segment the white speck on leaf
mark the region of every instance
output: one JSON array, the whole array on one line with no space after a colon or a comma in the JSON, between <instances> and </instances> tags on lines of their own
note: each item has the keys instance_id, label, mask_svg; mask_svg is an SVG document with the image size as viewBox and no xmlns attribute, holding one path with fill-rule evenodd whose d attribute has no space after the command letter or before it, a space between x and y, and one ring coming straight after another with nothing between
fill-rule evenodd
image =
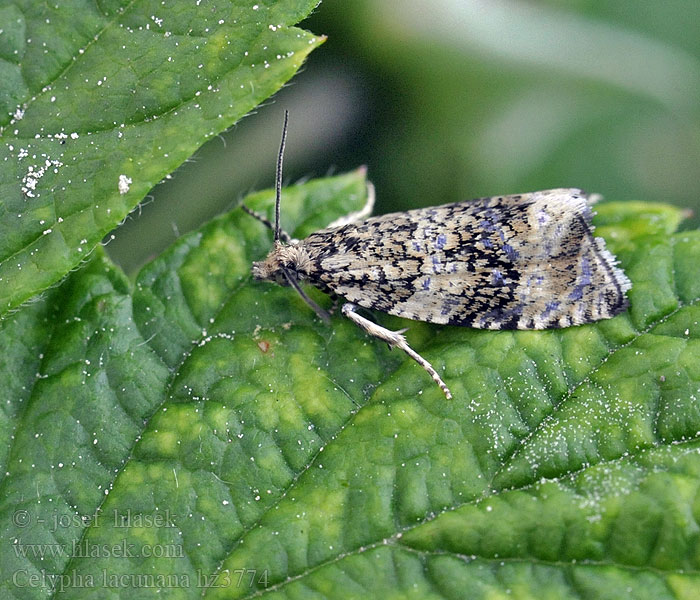
<instances>
[{"instance_id":1,"label":"white speck on leaf","mask_svg":"<svg viewBox=\"0 0 700 600\"><path fill-rule=\"evenodd\" d=\"M122 173L119 177L118 187L120 195L124 195L129 191L131 183L132 183L132 179Z\"/></svg>"}]
</instances>

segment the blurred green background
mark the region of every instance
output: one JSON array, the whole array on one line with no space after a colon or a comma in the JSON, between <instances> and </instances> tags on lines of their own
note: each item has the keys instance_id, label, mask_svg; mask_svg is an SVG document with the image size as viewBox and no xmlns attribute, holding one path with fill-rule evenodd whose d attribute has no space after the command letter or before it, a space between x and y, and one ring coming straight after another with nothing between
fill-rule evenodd
<instances>
[{"instance_id":1,"label":"blurred green background","mask_svg":"<svg viewBox=\"0 0 700 600\"><path fill-rule=\"evenodd\" d=\"M245 193L272 185L284 108L291 110L289 138L285 162L285 183L349 170L366 163L377 190L376 214L490 195L523 192L554 187L580 187L615 200L633 199L670 202L695 211L685 226L698 226L700 209L700 8L699 0L599 1L444 0L438 3L415 0L325 0L302 26L329 39L311 55L303 71L282 92L219 138L213 139L153 192L116 232L106 249L130 273L175 240L177 236L234 206Z\"/></svg>"}]
</instances>

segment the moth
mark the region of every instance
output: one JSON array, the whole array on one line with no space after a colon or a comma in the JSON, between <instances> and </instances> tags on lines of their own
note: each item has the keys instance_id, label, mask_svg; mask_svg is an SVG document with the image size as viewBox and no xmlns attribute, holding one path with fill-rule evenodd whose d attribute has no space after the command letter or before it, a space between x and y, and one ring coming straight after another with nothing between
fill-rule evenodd
<instances>
[{"instance_id":1,"label":"moth","mask_svg":"<svg viewBox=\"0 0 700 600\"><path fill-rule=\"evenodd\" d=\"M453 395L434 367L408 345L402 331L390 331L358 313L358 308L372 309L409 319L433 323L495 330L508 329L538 330L579 325L613 317L627 308L626 292L632 285L601 238L593 237L591 205L597 198L578 189L556 189L513 195L488 197L368 218L374 202L374 188L368 183L368 200L364 209L337 221L302 240L294 240L280 228L282 163L289 119L286 111L282 139L277 161L275 223L244 206L245 210L274 231L274 246L265 259L252 265L253 278L293 287L322 320L329 322L329 314L306 295L300 284L307 283L331 295L345 299L341 312L367 333L405 352L427 371L449 400Z\"/></svg>"}]
</instances>

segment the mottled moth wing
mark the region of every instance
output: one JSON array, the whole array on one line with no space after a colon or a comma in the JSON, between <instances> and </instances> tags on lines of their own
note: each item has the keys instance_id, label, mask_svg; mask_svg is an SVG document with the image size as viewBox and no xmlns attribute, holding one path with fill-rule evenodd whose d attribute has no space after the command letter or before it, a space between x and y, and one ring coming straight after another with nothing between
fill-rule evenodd
<instances>
[{"instance_id":1,"label":"mottled moth wing","mask_svg":"<svg viewBox=\"0 0 700 600\"><path fill-rule=\"evenodd\" d=\"M362 222L316 232L301 242L311 261L306 278L312 285L336 294L360 306L415 320L492 329L540 329L576 325L612 317L628 305L624 294L631 284L606 248L603 239L594 237L591 222L592 215L587 195L578 189L556 189L526 194L486 198L370 218Z\"/></svg>"}]
</instances>

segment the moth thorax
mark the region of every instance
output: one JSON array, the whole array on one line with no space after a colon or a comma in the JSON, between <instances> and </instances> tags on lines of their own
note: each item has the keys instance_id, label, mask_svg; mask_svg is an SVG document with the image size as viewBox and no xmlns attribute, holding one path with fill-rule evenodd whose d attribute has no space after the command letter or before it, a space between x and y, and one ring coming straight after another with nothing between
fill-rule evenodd
<instances>
[{"instance_id":1,"label":"moth thorax","mask_svg":"<svg viewBox=\"0 0 700 600\"><path fill-rule=\"evenodd\" d=\"M312 262L306 249L302 243L294 242L287 245L277 242L264 261L253 262L252 269L253 277L257 280L273 281L285 285L289 285L283 273L285 270L297 278L302 278L310 273Z\"/></svg>"}]
</instances>

